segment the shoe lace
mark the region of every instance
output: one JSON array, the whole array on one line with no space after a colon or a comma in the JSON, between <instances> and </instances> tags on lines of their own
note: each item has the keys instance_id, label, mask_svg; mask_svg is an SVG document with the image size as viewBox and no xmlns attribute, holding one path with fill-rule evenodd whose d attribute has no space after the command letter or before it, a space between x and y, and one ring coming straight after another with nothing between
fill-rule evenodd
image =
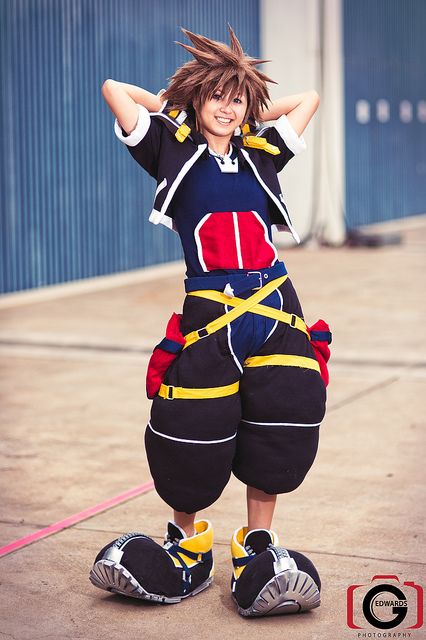
<instances>
[{"instance_id":1,"label":"shoe lace","mask_svg":"<svg viewBox=\"0 0 426 640\"><path fill-rule=\"evenodd\" d=\"M277 560L282 559L287 559L290 557L288 552L286 548L274 546L271 542L268 546L268 549L272 549L277 557Z\"/></svg>"},{"instance_id":2,"label":"shoe lace","mask_svg":"<svg viewBox=\"0 0 426 640\"><path fill-rule=\"evenodd\" d=\"M168 533L167 532L163 545L166 550L172 546L178 546L180 541L182 541L180 539L172 536Z\"/></svg>"},{"instance_id":3,"label":"shoe lace","mask_svg":"<svg viewBox=\"0 0 426 640\"><path fill-rule=\"evenodd\" d=\"M250 545L245 545L245 550L247 551L248 555L256 555L255 551L253 549Z\"/></svg>"},{"instance_id":4,"label":"shoe lace","mask_svg":"<svg viewBox=\"0 0 426 640\"><path fill-rule=\"evenodd\" d=\"M145 536L146 535L139 532L130 532L125 534L124 534L116 540L112 545L118 548L119 548L126 542L132 538L138 536Z\"/></svg>"}]
</instances>

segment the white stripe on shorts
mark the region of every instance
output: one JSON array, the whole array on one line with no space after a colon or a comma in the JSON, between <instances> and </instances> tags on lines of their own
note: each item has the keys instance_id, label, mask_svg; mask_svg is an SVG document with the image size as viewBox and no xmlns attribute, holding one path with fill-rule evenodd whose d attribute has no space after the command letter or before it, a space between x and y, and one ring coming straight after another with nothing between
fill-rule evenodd
<instances>
[{"instance_id":1,"label":"white stripe on shorts","mask_svg":"<svg viewBox=\"0 0 426 640\"><path fill-rule=\"evenodd\" d=\"M240 421L243 422L250 424L262 426L284 426L307 427L314 427L319 426L322 424L320 423L289 423L285 422L281 423L273 422L256 422L243 419Z\"/></svg>"},{"instance_id":2,"label":"white stripe on shorts","mask_svg":"<svg viewBox=\"0 0 426 640\"><path fill-rule=\"evenodd\" d=\"M179 438L170 436L157 431L152 427L151 423L148 423L148 427L150 428L152 432L161 437L174 441L186 443L207 445L212 444L217 444L229 441L235 438L237 434L236 433L232 436L223 439L202 441L203 440L195 440Z\"/></svg>"}]
</instances>

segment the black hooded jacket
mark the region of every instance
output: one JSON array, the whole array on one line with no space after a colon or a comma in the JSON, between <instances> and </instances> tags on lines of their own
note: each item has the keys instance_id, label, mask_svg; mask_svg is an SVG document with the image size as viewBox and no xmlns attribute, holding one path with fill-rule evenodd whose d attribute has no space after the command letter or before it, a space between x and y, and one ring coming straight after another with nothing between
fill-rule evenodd
<instances>
[{"instance_id":1,"label":"black hooded jacket","mask_svg":"<svg viewBox=\"0 0 426 640\"><path fill-rule=\"evenodd\" d=\"M115 119L114 129L117 136L127 147L132 156L157 182L153 206L149 219L154 224L161 223L174 230L173 220L168 214L171 201L178 186L193 164L209 151L207 141L196 129L185 111L169 113L165 104L161 112L149 113L142 105L138 105L139 115L137 125L131 133L127 134ZM269 197L271 222L277 229L290 232L298 243L299 237L292 224L284 201L277 175L292 157L306 148L303 138L298 136L285 116L281 116L272 126L267 126L251 131L249 135L264 139L279 149L279 154L274 155L262 149L245 146L242 135L238 129L231 140L237 149L239 161L248 163L258 181ZM181 143L176 137L177 131L183 123L191 129L189 134Z\"/></svg>"}]
</instances>

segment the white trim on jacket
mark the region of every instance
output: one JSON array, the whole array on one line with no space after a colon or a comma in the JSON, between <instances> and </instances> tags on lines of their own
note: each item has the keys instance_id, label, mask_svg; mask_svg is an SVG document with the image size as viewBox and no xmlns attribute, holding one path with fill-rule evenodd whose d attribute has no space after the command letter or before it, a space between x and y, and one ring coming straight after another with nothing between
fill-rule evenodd
<instances>
[{"instance_id":1,"label":"white trim on jacket","mask_svg":"<svg viewBox=\"0 0 426 640\"><path fill-rule=\"evenodd\" d=\"M150 126L151 119L148 111L142 104L136 104L139 110L138 119L136 126L132 132L127 136L122 135L122 128L116 117L114 124L114 131L119 140L129 146L133 147L137 145L146 135Z\"/></svg>"},{"instance_id":2,"label":"white trim on jacket","mask_svg":"<svg viewBox=\"0 0 426 640\"><path fill-rule=\"evenodd\" d=\"M250 157L248 153L245 149L241 149L241 152L251 167L253 171L255 176L260 184L269 196L273 201L279 210L282 214L293 237L298 244L300 243L300 238L297 232L292 225L286 210L280 201L270 189L262 179L255 165ZM274 225L278 228L280 226Z\"/></svg>"},{"instance_id":3,"label":"white trim on jacket","mask_svg":"<svg viewBox=\"0 0 426 640\"><path fill-rule=\"evenodd\" d=\"M171 185L160 211L153 209L149 217L149 221L155 224L163 223L168 227L173 229L173 220L168 216L166 216L166 212L173 196L177 188L185 176L196 161L200 157L207 147L207 144L199 144L197 150L189 160L187 160L181 168L174 181Z\"/></svg>"},{"instance_id":4,"label":"white trim on jacket","mask_svg":"<svg viewBox=\"0 0 426 640\"><path fill-rule=\"evenodd\" d=\"M292 151L294 155L297 155L305 150L306 150L307 146L303 136L299 136L291 124L289 120L285 114L283 114L275 121L273 125L276 129L288 148Z\"/></svg>"}]
</instances>

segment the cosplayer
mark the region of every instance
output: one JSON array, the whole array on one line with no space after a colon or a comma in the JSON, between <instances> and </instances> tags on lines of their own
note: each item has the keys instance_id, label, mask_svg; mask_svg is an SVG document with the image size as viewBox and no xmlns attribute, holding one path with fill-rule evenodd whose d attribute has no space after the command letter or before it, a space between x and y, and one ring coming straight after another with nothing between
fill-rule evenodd
<instances>
[{"instance_id":1,"label":"cosplayer","mask_svg":"<svg viewBox=\"0 0 426 640\"><path fill-rule=\"evenodd\" d=\"M93 585L117 593L163 603L176 603L207 588L213 580L213 528L208 520L196 520L196 512L212 505L220 496L232 473L247 486L247 524L234 532L231 543L233 570L231 591L241 616L258 616L303 611L320 605L320 578L311 561L303 554L283 548L271 527L277 494L293 491L300 485L316 457L320 424L325 412L329 331L323 320L307 328L295 290L272 242L272 226L289 232L298 240L283 199L277 175L294 155L306 148L301 134L318 107L318 93L311 91L270 102L266 82L273 82L255 67L263 61L247 57L230 27L231 47L183 29L193 46L182 45L194 58L176 71L166 91L156 96L138 87L107 79L102 92L116 118L114 131L136 161L158 182L150 222L163 224L180 234L187 270L183 314L172 314L163 339L155 349L148 368L147 393L154 400L145 438L147 456L157 492L174 511L163 547L141 533L127 533L101 549L90 575ZM275 121L273 126L260 126L261 121Z\"/></svg>"}]
</instances>

